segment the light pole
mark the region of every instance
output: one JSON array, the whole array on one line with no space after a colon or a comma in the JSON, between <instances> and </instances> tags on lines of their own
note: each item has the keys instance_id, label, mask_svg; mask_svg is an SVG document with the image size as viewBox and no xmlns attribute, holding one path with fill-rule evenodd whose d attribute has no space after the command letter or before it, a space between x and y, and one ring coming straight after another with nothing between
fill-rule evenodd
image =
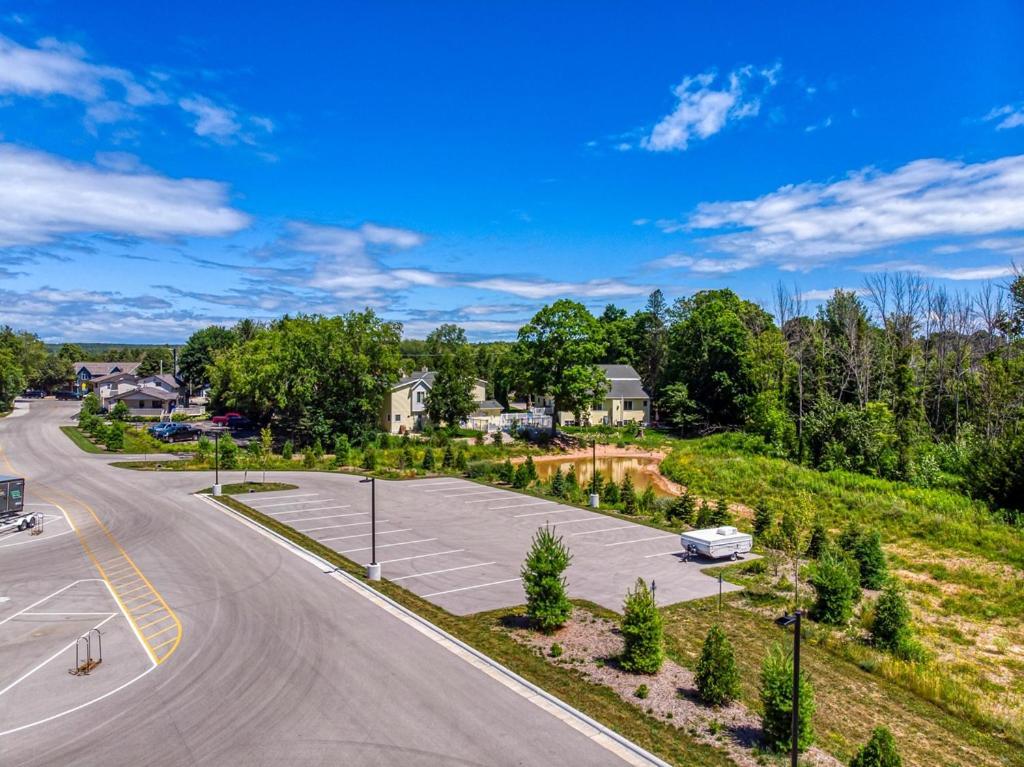
<instances>
[{"instance_id":1,"label":"light pole","mask_svg":"<svg viewBox=\"0 0 1024 767\"><path fill-rule=\"evenodd\" d=\"M593 508L598 508L600 498L599 489L597 485L598 477L596 463L596 435L592 441L592 471L591 492L589 500L589 505Z\"/></svg>"},{"instance_id":2,"label":"light pole","mask_svg":"<svg viewBox=\"0 0 1024 767\"><path fill-rule=\"evenodd\" d=\"M780 617L776 622L780 626L794 626L793 675L792 704L791 731L791 767L798 767L799 715L800 652L801 630L801 617L804 611L797 609L793 614Z\"/></svg>"},{"instance_id":3,"label":"light pole","mask_svg":"<svg viewBox=\"0 0 1024 767\"><path fill-rule=\"evenodd\" d=\"M222 488L219 481L219 438L220 434L219 430L214 432L215 450L215 482L213 486L213 496L219 496L222 494Z\"/></svg>"},{"instance_id":4,"label":"light pole","mask_svg":"<svg viewBox=\"0 0 1024 767\"><path fill-rule=\"evenodd\" d=\"M360 480L360 483L371 483L371 562L367 567L367 578L370 580L379 581L381 577L381 569L376 560L376 542L375 537L376 529L375 506L375 477L371 477Z\"/></svg>"}]
</instances>

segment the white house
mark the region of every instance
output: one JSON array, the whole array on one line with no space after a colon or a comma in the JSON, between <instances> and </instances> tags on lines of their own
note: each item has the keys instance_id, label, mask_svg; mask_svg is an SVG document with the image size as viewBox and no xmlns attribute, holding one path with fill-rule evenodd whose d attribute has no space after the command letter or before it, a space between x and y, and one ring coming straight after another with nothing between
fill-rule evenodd
<instances>
[{"instance_id":1,"label":"white house","mask_svg":"<svg viewBox=\"0 0 1024 767\"><path fill-rule=\"evenodd\" d=\"M435 373L424 368L420 371L404 377L395 384L385 401L381 416L382 426L385 431L395 434L421 430L429 421L426 405L427 396L435 380ZM473 399L481 407L486 401L486 382L476 378L472 388ZM493 407L496 403L488 403Z\"/></svg>"},{"instance_id":2,"label":"white house","mask_svg":"<svg viewBox=\"0 0 1024 767\"><path fill-rule=\"evenodd\" d=\"M600 405L582 412L583 425L605 425L648 424L650 419L650 399L642 384L639 374L630 365L614 364L602 364L597 366L604 374L609 387ZM575 425L575 416L572 412L561 411L559 421L563 425ZM549 412L553 412L554 402L551 396L540 397L540 403Z\"/></svg>"}]
</instances>

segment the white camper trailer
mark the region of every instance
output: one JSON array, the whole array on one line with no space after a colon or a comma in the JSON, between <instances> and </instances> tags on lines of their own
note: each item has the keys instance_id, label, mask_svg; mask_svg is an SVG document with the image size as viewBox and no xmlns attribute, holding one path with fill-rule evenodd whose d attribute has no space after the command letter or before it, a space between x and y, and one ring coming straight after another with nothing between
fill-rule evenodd
<instances>
[{"instance_id":1,"label":"white camper trailer","mask_svg":"<svg viewBox=\"0 0 1024 767\"><path fill-rule=\"evenodd\" d=\"M736 527L728 526L704 529L681 533L681 545L685 552L687 560L690 556L699 555L714 559L730 557L734 560L743 554L749 553L752 548L752 536L746 533L739 532Z\"/></svg>"}]
</instances>

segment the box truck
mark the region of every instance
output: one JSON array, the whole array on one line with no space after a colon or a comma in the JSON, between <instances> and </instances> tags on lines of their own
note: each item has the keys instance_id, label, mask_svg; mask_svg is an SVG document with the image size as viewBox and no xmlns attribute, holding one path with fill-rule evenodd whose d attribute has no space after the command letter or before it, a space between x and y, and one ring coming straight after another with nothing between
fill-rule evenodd
<instances>
[{"instance_id":1,"label":"box truck","mask_svg":"<svg viewBox=\"0 0 1024 767\"><path fill-rule=\"evenodd\" d=\"M35 516L25 510L25 479L7 475L0 475L0 531L13 529L22 530L35 526Z\"/></svg>"}]
</instances>

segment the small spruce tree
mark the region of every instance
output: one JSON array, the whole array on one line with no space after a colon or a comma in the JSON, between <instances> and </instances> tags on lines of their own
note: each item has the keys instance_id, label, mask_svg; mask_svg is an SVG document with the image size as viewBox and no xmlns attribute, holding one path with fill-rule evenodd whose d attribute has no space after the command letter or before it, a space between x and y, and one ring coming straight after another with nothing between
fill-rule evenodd
<instances>
[{"instance_id":1,"label":"small spruce tree","mask_svg":"<svg viewBox=\"0 0 1024 767\"><path fill-rule=\"evenodd\" d=\"M793 658L776 643L770 649L764 660L761 673L762 733L765 744L772 751L783 752L789 749L791 742L791 726L793 707ZM802 670L799 680L799 702L797 736L798 751L803 751L813 743L813 716L815 708L813 686Z\"/></svg>"},{"instance_id":2,"label":"small spruce tree","mask_svg":"<svg viewBox=\"0 0 1024 767\"><path fill-rule=\"evenodd\" d=\"M736 665L734 651L730 641L720 626L714 624L708 632L705 638L695 671L695 681L700 699L711 706L726 706L739 696L739 672Z\"/></svg>"},{"instance_id":3,"label":"small spruce tree","mask_svg":"<svg viewBox=\"0 0 1024 767\"><path fill-rule=\"evenodd\" d=\"M693 497L688 490L684 490L682 494L673 501L669 509L669 518L687 526L692 525L694 521L696 512L696 507Z\"/></svg>"},{"instance_id":4,"label":"small spruce tree","mask_svg":"<svg viewBox=\"0 0 1024 767\"><path fill-rule=\"evenodd\" d=\"M620 500L619 485L610 477L605 484L601 495L604 502L610 505L618 504Z\"/></svg>"},{"instance_id":5,"label":"small spruce tree","mask_svg":"<svg viewBox=\"0 0 1024 767\"><path fill-rule=\"evenodd\" d=\"M219 440L219 460L221 469L236 469L238 465L238 448L230 434L224 434Z\"/></svg>"},{"instance_id":6,"label":"small spruce tree","mask_svg":"<svg viewBox=\"0 0 1024 767\"><path fill-rule=\"evenodd\" d=\"M291 461L293 457L293 453L294 449L292 440L286 440L282 447L281 456L283 460L287 461Z\"/></svg>"},{"instance_id":7,"label":"small spruce tree","mask_svg":"<svg viewBox=\"0 0 1024 767\"><path fill-rule=\"evenodd\" d=\"M567 493L574 493L579 487L574 464L570 464L565 476L565 487Z\"/></svg>"},{"instance_id":8,"label":"small spruce tree","mask_svg":"<svg viewBox=\"0 0 1024 767\"><path fill-rule=\"evenodd\" d=\"M456 453L454 466L457 471L467 471L468 461L466 450L460 448Z\"/></svg>"},{"instance_id":9,"label":"small spruce tree","mask_svg":"<svg viewBox=\"0 0 1024 767\"><path fill-rule=\"evenodd\" d=\"M565 496L565 485L564 476L561 471L561 467L558 466L551 478L551 491L554 496L561 498Z\"/></svg>"},{"instance_id":10,"label":"small spruce tree","mask_svg":"<svg viewBox=\"0 0 1024 767\"><path fill-rule=\"evenodd\" d=\"M454 467L454 462L455 458L452 446L450 442L445 448L442 459L441 465L443 469L450 469Z\"/></svg>"},{"instance_id":11,"label":"small spruce tree","mask_svg":"<svg viewBox=\"0 0 1024 767\"><path fill-rule=\"evenodd\" d=\"M511 462L507 457L503 463L499 464L498 471L498 479L507 484L512 484L514 479L515 472L515 468Z\"/></svg>"},{"instance_id":12,"label":"small spruce tree","mask_svg":"<svg viewBox=\"0 0 1024 767\"><path fill-rule=\"evenodd\" d=\"M564 573L571 561L571 556L561 537L556 535L548 525L535 532L531 548L521 569L521 576L526 596L526 612L533 624L544 633L550 633L565 624L571 614L572 606L566 594L566 582Z\"/></svg>"},{"instance_id":13,"label":"small spruce tree","mask_svg":"<svg viewBox=\"0 0 1024 767\"><path fill-rule=\"evenodd\" d=\"M436 462L436 457L433 448L427 447L425 450L422 463L422 468L426 471L431 471L435 468Z\"/></svg>"},{"instance_id":14,"label":"small spruce tree","mask_svg":"<svg viewBox=\"0 0 1024 767\"><path fill-rule=\"evenodd\" d=\"M620 493L620 498L625 512L632 515L637 513L637 499L635 489L630 475L627 473L622 483Z\"/></svg>"},{"instance_id":15,"label":"small spruce tree","mask_svg":"<svg viewBox=\"0 0 1024 767\"><path fill-rule=\"evenodd\" d=\"M912 615L902 587L897 580L892 579L885 587L875 603L873 619L871 629L872 642L878 647L903 657L912 657L915 648L911 623Z\"/></svg>"},{"instance_id":16,"label":"small spruce tree","mask_svg":"<svg viewBox=\"0 0 1024 767\"><path fill-rule=\"evenodd\" d=\"M695 526L701 529L713 526L714 510L707 502L706 500L702 499L697 513Z\"/></svg>"},{"instance_id":17,"label":"small spruce tree","mask_svg":"<svg viewBox=\"0 0 1024 767\"><path fill-rule=\"evenodd\" d=\"M715 526L730 525L732 522L732 516L727 503L724 498L719 498L716 502L712 515L710 524L707 526Z\"/></svg>"},{"instance_id":18,"label":"small spruce tree","mask_svg":"<svg viewBox=\"0 0 1024 767\"><path fill-rule=\"evenodd\" d=\"M888 576L886 558L882 547L880 530L872 529L859 536L854 546L854 556L859 564L860 570L861 585L865 588L872 589L881 589L885 584Z\"/></svg>"},{"instance_id":19,"label":"small spruce tree","mask_svg":"<svg viewBox=\"0 0 1024 767\"><path fill-rule=\"evenodd\" d=\"M412 468L415 462L415 457L410 444L404 444L400 456L400 460L401 468L405 469Z\"/></svg>"},{"instance_id":20,"label":"small spruce tree","mask_svg":"<svg viewBox=\"0 0 1024 767\"><path fill-rule=\"evenodd\" d=\"M532 457L528 455L523 465L524 465L529 483L537 481L538 477L537 469Z\"/></svg>"},{"instance_id":21,"label":"small spruce tree","mask_svg":"<svg viewBox=\"0 0 1024 767\"><path fill-rule=\"evenodd\" d=\"M337 466L348 466L350 461L351 446L347 436L339 433L334 440L333 449L334 460Z\"/></svg>"},{"instance_id":22,"label":"small spruce tree","mask_svg":"<svg viewBox=\"0 0 1024 767\"><path fill-rule=\"evenodd\" d=\"M318 462L322 459L325 453L323 446L320 439L316 438L311 446L310 451L312 454L315 461Z\"/></svg>"},{"instance_id":23,"label":"small spruce tree","mask_svg":"<svg viewBox=\"0 0 1024 767\"><path fill-rule=\"evenodd\" d=\"M512 486L518 489L524 489L528 487L529 483L529 477L528 472L524 464L519 464L514 471Z\"/></svg>"},{"instance_id":24,"label":"small spruce tree","mask_svg":"<svg viewBox=\"0 0 1024 767\"><path fill-rule=\"evenodd\" d=\"M766 500L760 499L755 506L753 521L753 533L756 538L760 538L766 534L772 527L774 523L774 516Z\"/></svg>"},{"instance_id":25,"label":"small spruce tree","mask_svg":"<svg viewBox=\"0 0 1024 767\"><path fill-rule=\"evenodd\" d=\"M494 445L499 447L503 445L503 433L500 431L496 431L492 438L492 441Z\"/></svg>"},{"instance_id":26,"label":"small spruce tree","mask_svg":"<svg viewBox=\"0 0 1024 767\"><path fill-rule=\"evenodd\" d=\"M811 580L816 592L816 598L811 611L812 617L817 621L831 625L842 626L850 620L855 605L860 596L860 585L856 562L849 558L830 548L823 551L814 567Z\"/></svg>"},{"instance_id":27,"label":"small spruce tree","mask_svg":"<svg viewBox=\"0 0 1024 767\"><path fill-rule=\"evenodd\" d=\"M362 468L367 471L375 471L378 463L378 454L376 449L370 445L363 449L363 455Z\"/></svg>"},{"instance_id":28,"label":"small spruce tree","mask_svg":"<svg viewBox=\"0 0 1024 767\"><path fill-rule=\"evenodd\" d=\"M902 767L902 761L896 747L896 743L892 734L885 726L874 728L870 739L858 752L850 762L850 767Z\"/></svg>"},{"instance_id":29,"label":"small spruce tree","mask_svg":"<svg viewBox=\"0 0 1024 767\"><path fill-rule=\"evenodd\" d=\"M648 485L639 496L637 500L637 505L639 513L648 514L652 513L655 509L657 497L652 486Z\"/></svg>"},{"instance_id":30,"label":"small spruce tree","mask_svg":"<svg viewBox=\"0 0 1024 767\"><path fill-rule=\"evenodd\" d=\"M312 446L308 446L303 450L302 459L302 465L306 468L311 468L315 467L317 462L315 453L312 448Z\"/></svg>"},{"instance_id":31,"label":"small spruce tree","mask_svg":"<svg viewBox=\"0 0 1024 767\"><path fill-rule=\"evenodd\" d=\"M628 592L625 600L621 630L625 645L624 651L619 660L623 669L635 673L654 674L659 670L664 660L664 641L662 617L656 606L652 592L642 578L638 578L632 591Z\"/></svg>"}]
</instances>

